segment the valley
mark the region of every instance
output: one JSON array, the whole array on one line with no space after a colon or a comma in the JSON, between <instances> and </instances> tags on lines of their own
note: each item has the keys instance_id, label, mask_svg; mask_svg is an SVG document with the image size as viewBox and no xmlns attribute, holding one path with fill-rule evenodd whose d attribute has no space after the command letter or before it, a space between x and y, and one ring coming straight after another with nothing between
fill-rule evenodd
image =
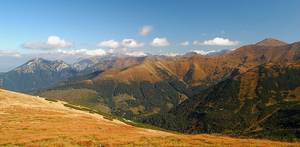
<instances>
[{"instance_id":1,"label":"valley","mask_svg":"<svg viewBox=\"0 0 300 147\"><path fill-rule=\"evenodd\" d=\"M211 134L187 135L140 128L129 125L117 120L109 120L98 114L94 114L66 107L60 102L48 101L41 97L32 96L0 89L0 130L1 134L0 139L0 146L101 146L99 145L106 146L300 146L298 142L291 143L266 140L245 139L241 139L218 135L219 134Z\"/></svg>"}]
</instances>

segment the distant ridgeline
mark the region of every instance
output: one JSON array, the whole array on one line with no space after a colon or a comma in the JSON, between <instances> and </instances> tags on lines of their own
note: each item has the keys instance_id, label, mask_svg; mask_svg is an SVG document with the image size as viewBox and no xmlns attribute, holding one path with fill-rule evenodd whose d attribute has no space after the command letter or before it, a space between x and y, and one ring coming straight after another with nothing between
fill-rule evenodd
<instances>
[{"instance_id":1,"label":"distant ridgeline","mask_svg":"<svg viewBox=\"0 0 300 147\"><path fill-rule=\"evenodd\" d=\"M246 45L232 51L206 56L194 53L174 57L160 56L134 57L126 56L98 57L82 60L72 65L68 65L58 61L54 61L27 63L10 72L4 74L3 86L9 89L24 91L36 90L35 94L50 98L63 100L76 105L81 105L104 112L143 122L153 124L168 129L190 133L220 133L258 137L266 137L280 139L298 139L300 127L300 42L289 44L270 38L251 45ZM23 86L15 84L22 80ZM40 63L48 63L52 64L40 66ZM43 90L36 89L47 88Z\"/></svg>"},{"instance_id":2,"label":"distant ridgeline","mask_svg":"<svg viewBox=\"0 0 300 147\"><path fill-rule=\"evenodd\" d=\"M3 87L3 80L1 76L0 79L0 87Z\"/></svg>"}]
</instances>

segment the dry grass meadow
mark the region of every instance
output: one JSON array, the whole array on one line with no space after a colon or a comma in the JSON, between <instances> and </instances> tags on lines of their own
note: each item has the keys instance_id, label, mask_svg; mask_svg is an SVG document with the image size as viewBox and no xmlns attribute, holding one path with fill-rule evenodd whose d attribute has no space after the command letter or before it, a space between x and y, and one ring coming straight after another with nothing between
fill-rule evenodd
<instances>
[{"instance_id":1,"label":"dry grass meadow","mask_svg":"<svg viewBox=\"0 0 300 147\"><path fill-rule=\"evenodd\" d=\"M241 139L217 135L199 134L201 135L190 135L176 134L154 130L134 127L126 124L117 120L113 120L113 121L105 119L100 115L73 109L66 107L60 102L51 102L41 98L4 90L0 90L0 146L221 146L238 146L242 147L249 146L253 147L260 146L264 147L277 146L300 146L300 143L291 143L266 140L248 139Z\"/></svg>"}]
</instances>

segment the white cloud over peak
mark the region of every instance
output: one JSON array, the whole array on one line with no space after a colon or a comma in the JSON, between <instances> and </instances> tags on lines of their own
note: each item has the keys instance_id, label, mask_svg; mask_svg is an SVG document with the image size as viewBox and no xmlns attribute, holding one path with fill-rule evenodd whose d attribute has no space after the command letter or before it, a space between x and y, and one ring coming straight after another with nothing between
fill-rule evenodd
<instances>
[{"instance_id":1,"label":"white cloud over peak","mask_svg":"<svg viewBox=\"0 0 300 147\"><path fill-rule=\"evenodd\" d=\"M229 39L220 37L216 37L216 38L210 40L206 40L202 43L200 44L204 45L208 45L221 46L232 46L237 45L240 43L237 41L233 41Z\"/></svg>"},{"instance_id":2,"label":"white cloud over peak","mask_svg":"<svg viewBox=\"0 0 300 147\"><path fill-rule=\"evenodd\" d=\"M209 51L205 50L192 50L192 52L194 52L198 54L204 55L208 55L208 54L216 52L215 50L207 50Z\"/></svg>"},{"instance_id":3,"label":"white cloud over peak","mask_svg":"<svg viewBox=\"0 0 300 147\"><path fill-rule=\"evenodd\" d=\"M57 36L49 36L46 42L27 42L22 45L23 48L32 49L61 49L68 48L72 47L72 43L69 42L64 40Z\"/></svg>"},{"instance_id":4,"label":"white cloud over peak","mask_svg":"<svg viewBox=\"0 0 300 147\"><path fill-rule=\"evenodd\" d=\"M142 43L140 43L133 39L123 39L121 44L125 47L130 48L136 48L144 46L144 44Z\"/></svg>"},{"instance_id":5,"label":"white cloud over peak","mask_svg":"<svg viewBox=\"0 0 300 147\"><path fill-rule=\"evenodd\" d=\"M164 54L161 55L172 57L174 57L182 55L181 53L171 53L173 52Z\"/></svg>"},{"instance_id":6,"label":"white cloud over peak","mask_svg":"<svg viewBox=\"0 0 300 147\"><path fill-rule=\"evenodd\" d=\"M140 57L147 56L147 54L141 51L136 51L132 52L129 52L125 53L125 55L130 56L136 57Z\"/></svg>"},{"instance_id":7,"label":"white cloud over peak","mask_svg":"<svg viewBox=\"0 0 300 147\"><path fill-rule=\"evenodd\" d=\"M143 36L145 36L149 34L151 31L152 33L153 27L148 25L147 25L145 26L144 26L140 29L139 34Z\"/></svg>"},{"instance_id":8,"label":"white cloud over peak","mask_svg":"<svg viewBox=\"0 0 300 147\"><path fill-rule=\"evenodd\" d=\"M170 44L168 40L166 39L168 38L162 38L156 37L156 39L155 37L151 43L152 46L156 47L160 47L169 46Z\"/></svg>"},{"instance_id":9,"label":"white cloud over peak","mask_svg":"<svg viewBox=\"0 0 300 147\"><path fill-rule=\"evenodd\" d=\"M101 49L80 49L76 50L57 50L58 53L61 53L67 55L72 55L77 56L75 55L84 56L103 56L107 54L107 52L105 50Z\"/></svg>"},{"instance_id":10,"label":"white cloud over peak","mask_svg":"<svg viewBox=\"0 0 300 147\"><path fill-rule=\"evenodd\" d=\"M4 50L0 50L0 57L21 57L21 54L17 52L10 51Z\"/></svg>"},{"instance_id":11,"label":"white cloud over peak","mask_svg":"<svg viewBox=\"0 0 300 147\"><path fill-rule=\"evenodd\" d=\"M137 40L131 39L123 39L123 40L119 42L120 41L111 40L103 41L98 43L97 46L103 48L111 49L111 51L117 49L123 50L128 48L136 48L143 47L144 45L144 43L136 41Z\"/></svg>"},{"instance_id":12,"label":"white cloud over peak","mask_svg":"<svg viewBox=\"0 0 300 147\"><path fill-rule=\"evenodd\" d=\"M189 44L189 42L187 41L183 41L185 42L181 42L180 45L183 46L188 46Z\"/></svg>"},{"instance_id":13,"label":"white cloud over peak","mask_svg":"<svg viewBox=\"0 0 300 147\"><path fill-rule=\"evenodd\" d=\"M200 44L199 41L193 41L193 45L197 45Z\"/></svg>"},{"instance_id":14,"label":"white cloud over peak","mask_svg":"<svg viewBox=\"0 0 300 147\"><path fill-rule=\"evenodd\" d=\"M112 49L115 49L119 47L120 45L118 41L112 40L106 40L108 41L103 41L98 43L97 46L100 47Z\"/></svg>"}]
</instances>

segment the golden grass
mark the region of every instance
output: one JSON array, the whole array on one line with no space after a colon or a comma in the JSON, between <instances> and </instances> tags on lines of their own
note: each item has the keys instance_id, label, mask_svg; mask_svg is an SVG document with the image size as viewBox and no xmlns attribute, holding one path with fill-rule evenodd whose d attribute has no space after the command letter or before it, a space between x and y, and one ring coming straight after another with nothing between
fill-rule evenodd
<instances>
[{"instance_id":1,"label":"golden grass","mask_svg":"<svg viewBox=\"0 0 300 147\"><path fill-rule=\"evenodd\" d=\"M14 146L18 145L25 146L98 146L102 145L107 146L221 146L279 146L300 146L300 143L291 143L266 140L244 139L233 138L224 136L203 134L195 135L187 135L175 134L159 131L139 128L128 125L116 120L112 121L106 120L102 116L65 107L59 102L50 102L41 98L0 90L0 146Z\"/></svg>"}]
</instances>

